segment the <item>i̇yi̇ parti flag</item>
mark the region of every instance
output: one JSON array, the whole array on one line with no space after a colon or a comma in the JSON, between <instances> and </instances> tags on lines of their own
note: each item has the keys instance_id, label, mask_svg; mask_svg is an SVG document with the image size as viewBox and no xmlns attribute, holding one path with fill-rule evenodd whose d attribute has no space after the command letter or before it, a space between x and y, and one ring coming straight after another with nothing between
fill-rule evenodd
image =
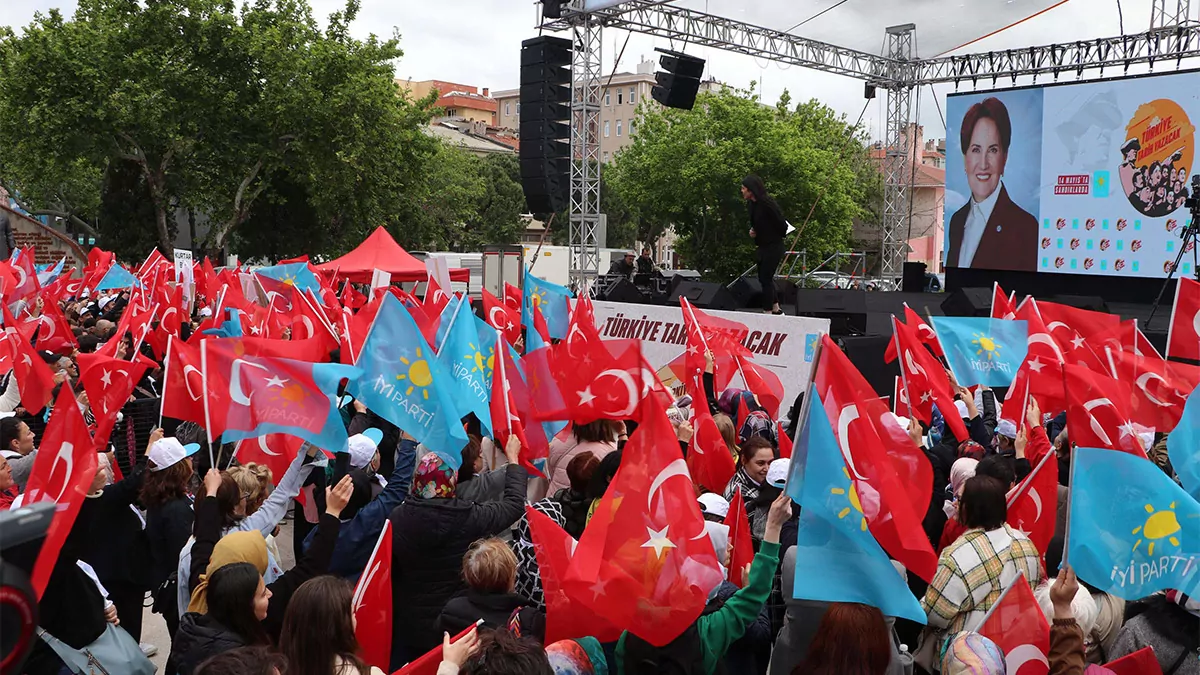
<instances>
[{"instance_id":1,"label":"i\u0307yi\u0307 parti flag","mask_svg":"<svg viewBox=\"0 0 1200 675\"><path fill-rule=\"evenodd\" d=\"M391 659L393 606L392 599L392 541L390 521L384 520L382 530L367 565L359 579L352 598L352 612L355 622L355 636L361 650L363 659L370 665L387 670Z\"/></svg>"},{"instance_id":2,"label":"i\u0307yi\u0307 parti flag","mask_svg":"<svg viewBox=\"0 0 1200 675\"><path fill-rule=\"evenodd\" d=\"M569 307L570 291L566 288L527 273L524 279L524 289L522 305L522 324L531 328L534 324L533 308L539 308L547 324L550 337L554 339L564 339L567 334L570 314Z\"/></svg>"},{"instance_id":3,"label":"i\u0307yi\u0307 parti flag","mask_svg":"<svg viewBox=\"0 0 1200 675\"><path fill-rule=\"evenodd\" d=\"M108 270L96 285L93 291L99 291L117 289L131 288L135 286L141 286L141 284L130 272L120 265L114 264Z\"/></svg>"},{"instance_id":4,"label":"i\u0307yi\u0307 parti flag","mask_svg":"<svg viewBox=\"0 0 1200 675\"><path fill-rule=\"evenodd\" d=\"M1192 596L1200 589L1200 504L1153 463L1130 454L1077 446L1074 450L1067 546L1067 559L1080 578L1100 590L1127 600L1136 600L1167 589L1176 589Z\"/></svg>"},{"instance_id":5,"label":"i\u0307yi\u0307 parti flag","mask_svg":"<svg viewBox=\"0 0 1200 675\"><path fill-rule=\"evenodd\" d=\"M452 394L451 375L439 362L410 314L394 296L385 296L356 363L363 375L349 385L348 391L377 414L411 435L430 451L438 453L455 470L461 463L461 450L468 440L460 421L461 415Z\"/></svg>"},{"instance_id":6,"label":"i\u0307yi\u0307 parti flag","mask_svg":"<svg viewBox=\"0 0 1200 675\"><path fill-rule=\"evenodd\" d=\"M932 317L933 325L955 378L960 385L1009 386L1027 354L1028 324L1023 321L1007 321L988 318L970 317Z\"/></svg>"},{"instance_id":7,"label":"i\u0307yi\u0307 parti flag","mask_svg":"<svg viewBox=\"0 0 1200 675\"><path fill-rule=\"evenodd\" d=\"M927 425L932 423L934 404L940 410L947 426L954 438L961 441L970 438L965 424L955 405L955 394L951 387L944 368L922 344L912 326L902 323L893 317L893 342L899 355L901 381L909 411L919 420Z\"/></svg>"},{"instance_id":8,"label":"i\u0307yi\u0307 parti flag","mask_svg":"<svg viewBox=\"0 0 1200 675\"><path fill-rule=\"evenodd\" d=\"M465 301L456 300L455 314L441 322L446 328L444 342L440 343L437 358L451 376L458 393L454 396L460 414L474 413L480 422L484 435L492 436L492 419L489 404L491 396L491 386L496 360L495 330L476 317Z\"/></svg>"},{"instance_id":9,"label":"i\u0307yi\u0307 parti flag","mask_svg":"<svg viewBox=\"0 0 1200 675\"><path fill-rule=\"evenodd\" d=\"M321 287L320 283L307 262L297 262L260 268L255 270L255 274L271 278L285 283L302 292L309 290L320 293Z\"/></svg>"},{"instance_id":10,"label":"i\u0307yi\u0307 parti flag","mask_svg":"<svg viewBox=\"0 0 1200 675\"><path fill-rule=\"evenodd\" d=\"M1049 671L1050 630L1044 614L1031 589L1029 583L1022 573L1005 591L989 612L978 632L991 640L1004 652L1007 675L1046 675Z\"/></svg>"},{"instance_id":11,"label":"i\u0307yi\u0307 parti flag","mask_svg":"<svg viewBox=\"0 0 1200 675\"><path fill-rule=\"evenodd\" d=\"M1167 439L1167 448L1171 464L1183 487L1194 498L1200 501L1200 396L1198 387L1188 397L1180 420Z\"/></svg>"}]
</instances>

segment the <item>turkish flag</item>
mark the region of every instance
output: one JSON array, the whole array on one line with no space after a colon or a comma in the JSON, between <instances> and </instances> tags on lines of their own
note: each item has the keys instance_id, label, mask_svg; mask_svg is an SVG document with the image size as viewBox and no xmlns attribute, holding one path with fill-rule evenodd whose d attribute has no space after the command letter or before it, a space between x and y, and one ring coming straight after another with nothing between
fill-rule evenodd
<instances>
[{"instance_id":1,"label":"turkish flag","mask_svg":"<svg viewBox=\"0 0 1200 675\"><path fill-rule=\"evenodd\" d=\"M1055 531L1057 510L1058 468L1056 453L1049 452L1044 454L1033 470L1008 496L1007 523L1013 528L1025 533L1044 557Z\"/></svg>"},{"instance_id":2,"label":"turkish flag","mask_svg":"<svg viewBox=\"0 0 1200 675\"><path fill-rule=\"evenodd\" d=\"M1192 279L1180 275L1173 304L1166 351L1168 357L1183 358L1193 360L1200 360L1200 283Z\"/></svg>"},{"instance_id":3,"label":"turkish flag","mask_svg":"<svg viewBox=\"0 0 1200 675\"><path fill-rule=\"evenodd\" d=\"M96 421L96 427L94 433L95 444L99 447L106 447L109 437L116 422L117 414L126 403L147 369L147 365L140 361L126 361L110 357L101 357L90 362L88 368L80 373L80 382L88 396L88 400Z\"/></svg>"},{"instance_id":4,"label":"turkish flag","mask_svg":"<svg viewBox=\"0 0 1200 675\"><path fill-rule=\"evenodd\" d=\"M361 655L367 664L386 670L390 663L392 644L392 538L390 520L385 520L374 550L356 586L352 600L352 612L355 622L355 636L360 648Z\"/></svg>"},{"instance_id":5,"label":"turkish flag","mask_svg":"<svg viewBox=\"0 0 1200 675\"><path fill-rule=\"evenodd\" d=\"M900 361L901 378L909 409L918 419L928 425L932 423L932 414L934 404L940 410L950 431L959 442L969 438L969 434L955 404L955 396L944 368L922 344L913 327L902 323L893 317L893 342L901 356Z\"/></svg>"},{"instance_id":6,"label":"turkish flag","mask_svg":"<svg viewBox=\"0 0 1200 675\"><path fill-rule=\"evenodd\" d=\"M651 405L624 449L621 465L605 495L600 499L572 557L568 581L592 583L590 608L619 628L627 629L655 646L665 646L695 622L706 604L708 592L723 580L719 563L701 516L694 489L671 425L663 410Z\"/></svg>"},{"instance_id":7,"label":"turkish flag","mask_svg":"<svg viewBox=\"0 0 1200 675\"><path fill-rule=\"evenodd\" d=\"M291 340L314 340L321 344L323 352L328 353L338 347L338 339L328 327L326 318L318 310L307 292L298 293L294 303L291 318Z\"/></svg>"},{"instance_id":8,"label":"turkish flag","mask_svg":"<svg viewBox=\"0 0 1200 675\"><path fill-rule=\"evenodd\" d=\"M505 281L504 286L504 304L511 310L515 312L520 316L522 305L523 295L520 289Z\"/></svg>"},{"instance_id":9,"label":"turkish flag","mask_svg":"<svg viewBox=\"0 0 1200 675\"><path fill-rule=\"evenodd\" d=\"M391 675L436 675L443 660L443 645L438 646L396 671ZM482 619L476 625L470 626L459 633L451 637L451 642L454 643L465 637L481 623Z\"/></svg>"},{"instance_id":10,"label":"turkish flag","mask_svg":"<svg viewBox=\"0 0 1200 675\"><path fill-rule=\"evenodd\" d=\"M138 268L135 275L139 280L144 280L151 277L158 272L162 268L173 269L172 263L156 248L154 248L143 263Z\"/></svg>"},{"instance_id":11,"label":"turkish flag","mask_svg":"<svg viewBox=\"0 0 1200 675\"><path fill-rule=\"evenodd\" d=\"M903 378L900 376L895 376L892 400L893 413L900 417L909 418L913 416L913 412L909 404L907 396L907 392L903 384Z\"/></svg>"},{"instance_id":12,"label":"turkish flag","mask_svg":"<svg viewBox=\"0 0 1200 675\"><path fill-rule=\"evenodd\" d=\"M1037 310L1036 301L1031 299L1019 306L1017 312L1017 319L1026 321L1028 325L1027 354L1010 387L1010 391L1028 389L1029 393L1037 398L1045 411L1059 411L1066 408L1066 400L1063 386L1062 365L1065 361L1064 353L1050 334Z\"/></svg>"},{"instance_id":13,"label":"turkish flag","mask_svg":"<svg viewBox=\"0 0 1200 675\"><path fill-rule=\"evenodd\" d=\"M443 289L432 274L427 276L427 282L425 294L422 304L427 314L431 316L440 316L442 312L450 301L450 297L447 292Z\"/></svg>"},{"instance_id":14,"label":"turkish flag","mask_svg":"<svg viewBox=\"0 0 1200 675\"><path fill-rule=\"evenodd\" d=\"M371 327L382 303L384 295L380 293L364 307L353 314L343 310L342 317L342 332L340 350L340 359L343 364L352 364L356 362Z\"/></svg>"},{"instance_id":15,"label":"turkish flag","mask_svg":"<svg viewBox=\"0 0 1200 675\"><path fill-rule=\"evenodd\" d=\"M12 269L17 279L12 291L7 293L4 301L9 304L36 295L40 288L34 260L34 248L30 246L22 249L16 260L12 264Z\"/></svg>"},{"instance_id":16,"label":"turkish flag","mask_svg":"<svg viewBox=\"0 0 1200 675\"><path fill-rule=\"evenodd\" d=\"M902 323L914 331L919 342L927 347L938 357L944 357L944 352L933 328L905 303L904 305L905 317ZM896 346L893 340L886 348L884 358L886 363L890 363L897 358Z\"/></svg>"},{"instance_id":17,"label":"turkish flag","mask_svg":"<svg viewBox=\"0 0 1200 675\"><path fill-rule=\"evenodd\" d=\"M482 292L482 297L485 321L494 328L502 332L509 344L515 344L521 335L520 318L518 312L510 309L490 292L485 289Z\"/></svg>"},{"instance_id":18,"label":"turkish flag","mask_svg":"<svg viewBox=\"0 0 1200 675\"><path fill-rule=\"evenodd\" d=\"M509 437L515 435L521 445L521 464L535 473L545 475L531 461L536 458L541 459L548 457L548 444L545 449L547 454L540 454L539 449L531 446L526 436L524 426L513 398L511 381L520 377L503 338L497 331L495 366L493 373L489 403L492 422L493 437L498 448L503 449L507 444Z\"/></svg>"},{"instance_id":19,"label":"turkish flag","mask_svg":"<svg viewBox=\"0 0 1200 675\"><path fill-rule=\"evenodd\" d=\"M871 387L829 336L822 337L821 357L814 377L817 392L834 427L836 437L872 533L883 548L909 570L926 580L932 579L938 560L922 527L922 522L929 505L932 491L933 470L927 457L890 418L886 403L871 393L864 397L862 392L873 392Z\"/></svg>"},{"instance_id":20,"label":"turkish flag","mask_svg":"<svg viewBox=\"0 0 1200 675\"><path fill-rule=\"evenodd\" d=\"M304 443L303 439L287 434L268 434L255 438L248 438L238 441L235 452L236 457L241 464L253 462L267 466L275 477L283 476L299 452Z\"/></svg>"},{"instance_id":21,"label":"turkish flag","mask_svg":"<svg viewBox=\"0 0 1200 675\"><path fill-rule=\"evenodd\" d=\"M1141 357L1131 351L1114 351L1108 348L1107 355L1115 379L1131 385L1132 397L1130 411L1131 418L1134 422L1164 432L1172 430L1180 420L1187 397L1196 388L1196 383L1188 374L1196 371L1195 367L1163 360L1154 355Z\"/></svg>"},{"instance_id":22,"label":"turkish flag","mask_svg":"<svg viewBox=\"0 0 1200 675\"><path fill-rule=\"evenodd\" d=\"M1148 646L1120 658L1102 666L1116 675L1163 675L1161 668L1152 646Z\"/></svg>"},{"instance_id":23,"label":"turkish flag","mask_svg":"<svg viewBox=\"0 0 1200 675\"><path fill-rule=\"evenodd\" d=\"M1119 316L1086 310L1051 302L1032 302L1043 321L1049 334L1053 337L1061 349L1064 356L1064 363L1084 365L1094 370L1104 369L1104 361L1100 358L1103 353L1091 339L1095 336L1101 336L1119 328L1121 321Z\"/></svg>"},{"instance_id":24,"label":"turkish flag","mask_svg":"<svg viewBox=\"0 0 1200 675\"><path fill-rule=\"evenodd\" d=\"M281 313L288 313L292 312L295 302L296 289L294 285L285 282L262 274L255 274L254 277L261 287L265 298L265 305L273 311Z\"/></svg>"},{"instance_id":25,"label":"turkish flag","mask_svg":"<svg viewBox=\"0 0 1200 675\"><path fill-rule=\"evenodd\" d=\"M54 387L53 374L46 363L34 350L28 340L23 337L16 327L17 323L6 306L0 303L5 327L3 340L7 343L8 361L17 380L22 406L31 413L42 410L50 400Z\"/></svg>"},{"instance_id":26,"label":"turkish flag","mask_svg":"<svg viewBox=\"0 0 1200 675\"><path fill-rule=\"evenodd\" d=\"M1114 449L1147 458L1138 435L1139 428L1133 425L1131 411L1132 392L1127 383L1089 370L1080 366L1068 365L1063 367L1066 391L1068 395L1067 414L1068 426L1072 443L1081 447Z\"/></svg>"},{"instance_id":27,"label":"turkish flag","mask_svg":"<svg viewBox=\"0 0 1200 675\"><path fill-rule=\"evenodd\" d=\"M691 476L695 482L711 491L722 493L736 471L736 465L730 449L726 444L704 399L693 399L693 416L691 420L693 435L690 442L687 463Z\"/></svg>"},{"instance_id":28,"label":"turkish flag","mask_svg":"<svg viewBox=\"0 0 1200 675\"><path fill-rule=\"evenodd\" d=\"M78 343L71 328L62 312L55 303L44 304L42 313L38 320L36 343L39 350L48 350L55 353L69 353L78 348Z\"/></svg>"},{"instance_id":29,"label":"turkish flag","mask_svg":"<svg viewBox=\"0 0 1200 675\"><path fill-rule=\"evenodd\" d=\"M367 305L368 297L356 289L352 283L346 281L343 288L340 301L345 309L358 310Z\"/></svg>"},{"instance_id":30,"label":"turkish flag","mask_svg":"<svg viewBox=\"0 0 1200 675\"><path fill-rule=\"evenodd\" d=\"M753 393L758 401L773 418L778 418L783 398L783 385L779 378L773 371L754 363L752 359L738 356L737 361L747 389Z\"/></svg>"},{"instance_id":31,"label":"turkish flag","mask_svg":"<svg viewBox=\"0 0 1200 675\"><path fill-rule=\"evenodd\" d=\"M203 402L204 387L199 347L191 345L177 338L171 337L168 345L166 359L164 363L163 388L161 399L161 414L166 417L187 421L192 421L204 427L205 422Z\"/></svg>"},{"instance_id":32,"label":"turkish flag","mask_svg":"<svg viewBox=\"0 0 1200 675\"><path fill-rule=\"evenodd\" d=\"M577 543L563 528L544 514L528 505L525 509L543 588L546 607L546 645L560 640L592 636L603 642L616 642L623 631L594 611L590 611L590 602L606 589L601 583L591 584L586 581L570 581L567 577Z\"/></svg>"},{"instance_id":33,"label":"turkish flag","mask_svg":"<svg viewBox=\"0 0 1200 675\"><path fill-rule=\"evenodd\" d=\"M729 545L730 549L728 570L729 574L729 581L740 588L744 588L749 581L747 567L752 563L754 556L753 544L749 521L743 497L740 490L735 490L726 516L724 520L729 529ZM724 552L717 552L719 558L723 558Z\"/></svg>"},{"instance_id":34,"label":"turkish flag","mask_svg":"<svg viewBox=\"0 0 1200 675\"><path fill-rule=\"evenodd\" d=\"M624 420L637 419L641 412L639 404L657 389L661 390L661 385L642 357L640 340L613 340L607 341L578 339L572 343L565 342L533 353L534 361L527 360L526 375L532 378L540 373L536 358L543 352L549 352L549 367L557 387L540 386L535 394L535 408L538 418L545 420L568 419L578 424L585 424L600 419ZM565 416L554 409L560 400L565 409ZM668 404L665 400L658 400L664 411Z\"/></svg>"},{"instance_id":35,"label":"turkish flag","mask_svg":"<svg viewBox=\"0 0 1200 675\"><path fill-rule=\"evenodd\" d=\"M996 319L1011 320L1016 318L1016 309L1010 297L1004 293L998 282L994 282L993 289L993 294L990 317Z\"/></svg>"},{"instance_id":36,"label":"turkish flag","mask_svg":"<svg viewBox=\"0 0 1200 675\"><path fill-rule=\"evenodd\" d=\"M72 279L77 272L77 268L72 268L62 273L53 281L41 289L40 295L46 304L58 304L65 298L74 296L78 291L79 279ZM75 290L71 290L73 286Z\"/></svg>"},{"instance_id":37,"label":"turkish flag","mask_svg":"<svg viewBox=\"0 0 1200 675\"><path fill-rule=\"evenodd\" d=\"M1049 671L1050 629L1045 617L1023 573L1012 584L993 607L978 632L993 641L1004 652L1008 675L1046 675Z\"/></svg>"},{"instance_id":38,"label":"turkish flag","mask_svg":"<svg viewBox=\"0 0 1200 675\"><path fill-rule=\"evenodd\" d=\"M70 386L65 384L60 391L26 486L24 504L29 505L44 501L54 501L58 506L31 574L31 582L39 599L43 594L61 550L93 481L98 462L95 448Z\"/></svg>"}]
</instances>

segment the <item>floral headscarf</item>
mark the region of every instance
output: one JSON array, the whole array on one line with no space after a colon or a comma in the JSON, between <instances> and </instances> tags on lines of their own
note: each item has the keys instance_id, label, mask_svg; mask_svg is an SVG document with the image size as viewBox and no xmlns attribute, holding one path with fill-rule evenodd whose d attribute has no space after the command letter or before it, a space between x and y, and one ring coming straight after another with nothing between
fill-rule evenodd
<instances>
[{"instance_id":1,"label":"floral headscarf","mask_svg":"<svg viewBox=\"0 0 1200 675\"><path fill-rule=\"evenodd\" d=\"M963 632L950 637L945 643L941 666L943 675L1006 675L1006 665L1004 654L993 641L977 633L971 632Z\"/></svg>"},{"instance_id":2,"label":"floral headscarf","mask_svg":"<svg viewBox=\"0 0 1200 675\"><path fill-rule=\"evenodd\" d=\"M555 675L608 675L608 668L604 652L599 642L595 638L589 637L576 639L562 640L546 646L546 653L548 661Z\"/></svg>"},{"instance_id":3,"label":"floral headscarf","mask_svg":"<svg viewBox=\"0 0 1200 675\"><path fill-rule=\"evenodd\" d=\"M457 473L440 455L431 452L422 456L414 474L412 491L413 495L428 499L437 498L450 498L455 496Z\"/></svg>"}]
</instances>

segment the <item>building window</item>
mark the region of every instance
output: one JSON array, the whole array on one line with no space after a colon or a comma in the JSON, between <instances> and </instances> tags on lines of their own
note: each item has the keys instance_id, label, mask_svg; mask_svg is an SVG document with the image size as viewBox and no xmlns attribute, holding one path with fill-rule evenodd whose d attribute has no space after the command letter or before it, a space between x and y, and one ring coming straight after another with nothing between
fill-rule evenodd
<instances>
[{"instance_id":1,"label":"building window","mask_svg":"<svg viewBox=\"0 0 1200 675\"><path fill-rule=\"evenodd\" d=\"M622 134L622 120L617 120L616 123L616 136L620 137Z\"/></svg>"},{"instance_id":2,"label":"building window","mask_svg":"<svg viewBox=\"0 0 1200 675\"><path fill-rule=\"evenodd\" d=\"M623 92L619 89L617 92L617 105L622 105L623 101Z\"/></svg>"},{"instance_id":3,"label":"building window","mask_svg":"<svg viewBox=\"0 0 1200 675\"><path fill-rule=\"evenodd\" d=\"M605 92L605 106L611 106L611 94L607 89Z\"/></svg>"},{"instance_id":4,"label":"building window","mask_svg":"<svg viewBox=\"0 0 1200 675\"><path fill-rule=\"evenodd\" d=\"M511 103L506 102L505 105L505 115L507 116L511 115Z\"/></svg>"},{"instance_id":5,"label":"building window","mask_svg":"<svg viewBox=\"0 0 1200 675\"><path fill-rule=\"evenodd\" d=\"M453 108L448 108L446 111L446 116L452 118L457 116L457 110Z\"/></svg>"},{"instance_id":6,"label":"building window","mask_svg":"<svg viewBox=\"0 0 1200 675\"><path fill-rule=\"evenodd\" d=\"M629 103L632 104L636 103L637 99L637 87L630 87L628 97ZM631 132L632 130L632 124L631 126Z\"/></svg>"},{"instance_id":7,"label":"building window","mask_svg":"<svg viewBox=\"0 0 1200 675\"><path fill-rule=\"evenodd\" d=\"M604 123L604 131L603 136L605 137L609 137L610 135L610 124L607 120Z\"/></svg>"},{"instance_id":8,"label":"building window","mask_svg":"<svg viewBox=\"0 0 1200 675\"><path fill-rule=\"evenodd\" d=\"M608 151L604 151L602 156L603 158L603 162L608 162L610 157L610 153Z\"/></svg>"},{"instance_id":9,"label":"building window","mask_svg":"<svg viewBox=\"0 0 1200 675\"><path fill-rule=\"evenodd\" d=\"M521 111L520 109L522 105L518 102L516 106L516 115L519 116Z\"/></svg>"},{"instance_id":10,"label":"building window","mask_svg":"<svg viewBox=\"0 0 1200 675\"><path fill-rule=\"evenodd\" d=\"M628 133L631 137L635 132L635 120L630 119L628 123Z\"/></svg>"}]
</instances>

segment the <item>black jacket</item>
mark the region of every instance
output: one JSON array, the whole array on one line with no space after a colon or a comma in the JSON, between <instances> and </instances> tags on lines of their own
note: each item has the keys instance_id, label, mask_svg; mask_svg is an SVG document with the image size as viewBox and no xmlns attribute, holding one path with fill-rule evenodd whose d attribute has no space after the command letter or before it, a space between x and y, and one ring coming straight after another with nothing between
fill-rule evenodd
<instances>
[{"instance_id":1,"label":"black jacket","mask_svg":"<svg viewBox=\"0 0 1200 675\"><path fill-rule=\"evenodd\" d=\"M772 200L762 202L750 200L748 204L751 227L755 230L754 243L759 247L773 245L782 241L786 233L787 223L778 205Z\"/></svg>"},{"instance_id":2,"label":"black jacket","mask_svg":"<svg viewBox=\"0 0 1200 675\"><path fill-rule=\"evenodd\" d=\"M593 501L581 492L577 492L568 488L564 488L557 491L551 498L559 504L566 522L564 528L571 536L577 540L581 537L587 522L588 511Z\"/></svg>"},{"instance_id":3,"label":"black jacket","mask_svg":"<svg viewBox=\"0 0 1200 675\"><path fill-rule=\"evenodd\" d=\"M131 507L136 502L144 473L140 465L130 477L108 486L98 496L85 498L78 516L80 524L85 528L82 559L93 567L102 584L121 583L130 584L141 590L148 590L152 587L149 544L141 520Z\"/></svg>"},{"instance_id":4,"label":"black jacket","mask_svg":"<svg viewBox=\"0 0 1200 675\"><path fill-rule=\"evenodd\" d=\"M10 219L7 213L0 207L0 255L2 255L4 260L8 260L16 245ZM1 206L7 206L7 204L2 204Z\"/></svg>"},{"instance_id":5,"label":"black jacket","mask_svg":"<svg viewBox=\"0 0 1200 675\"><path fill-rule=\"evenodd\" d=\"M227 628L209 616L188 611L181 617L178 631L172 639L171 650L171 659L177 667L179 675L191 675L199 664L210 657L248 645L246 641L238 634Z\"/></svg>"},{"instance_id":6,"label":"black jacket","mask_svg":"<svg viewBox=\"0 0 1200 675\"><path fill-rule=\"evenodd\" d=\"M546 613L533 607L532 601L516 593L484 593L470 589L448 601L438 618L437 629L453 636L473 625L479 620L483 620L482 628L493 629L506 629L515 612L518 619L521 636L532 636L540 642L544 640Z\"/></svg>"},{"instance_id":7,"label":"black jacket","mask_svg":"<svg viewBox=\"0 0 1200 675\"><path fill-rule=\"evenodd\" d=\"M390 517L393 544L392 571L393 607L397 608L393 618L393 645L405 645L411 654L422 654L441 643L442 635L435 624L447 602L466 587L461 574L463 556L472 542L501 532L511 527L523 514L527 477L525 468L510 463L506 468L504 495L500 501L477 503L456 499L411 497L393 511Z\"/></svg>"},{"instance_id":8,"label":"black jacket","mask_svg":"<svg viewBox=\"0 0 1200 675\"><path fill-rule=\"evenodd\" d=\"M149 581L152 589L157 589L169 576L177 571L180 552L192 533L194 517L190 498L182 497L148 509L146 516L146 527L145 532L149 547L150 571Z\"/></svg>"}]
</instances>

